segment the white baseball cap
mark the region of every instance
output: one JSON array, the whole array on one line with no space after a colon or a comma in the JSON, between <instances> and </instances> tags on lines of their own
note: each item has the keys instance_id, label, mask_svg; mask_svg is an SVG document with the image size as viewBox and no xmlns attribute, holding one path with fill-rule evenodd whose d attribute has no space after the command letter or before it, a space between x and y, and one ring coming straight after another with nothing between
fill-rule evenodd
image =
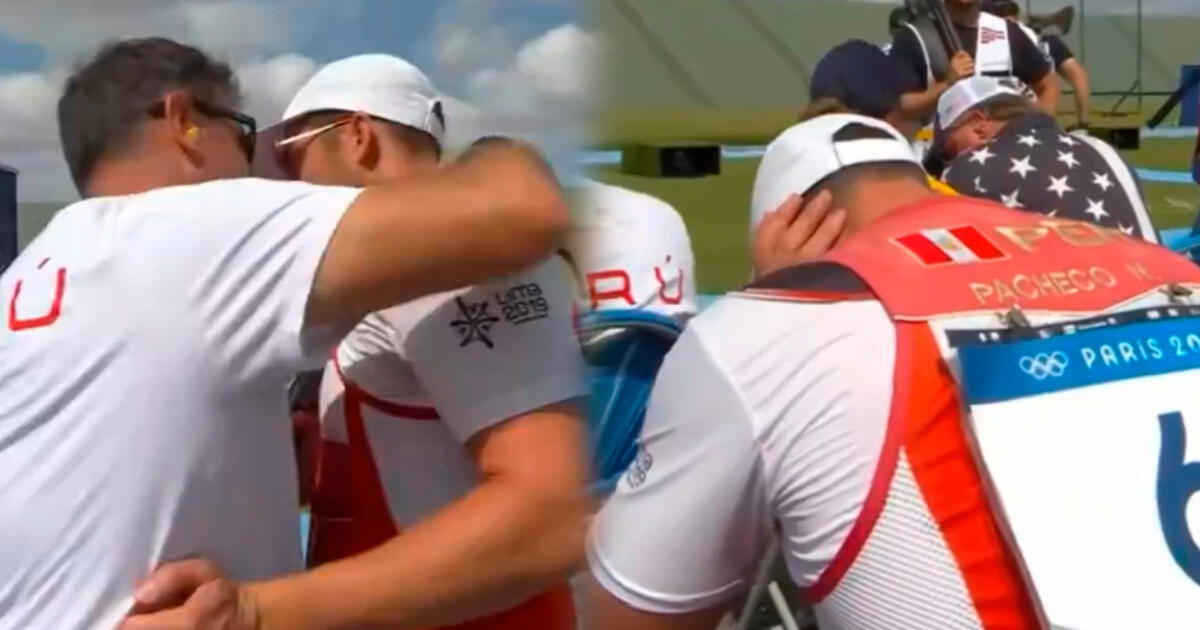
<instances>
[{"instance_id":1,"label":"white baseball cap","mask_svg":"<svg viewBox=\"0 0 1200 630\"><path fill-rule=\"evenodd\" d=\"M751 235L766 214L777 209L791 194L803 195L822 180L844 168L860 164L883 162L909 162L919 166L919 161L908 141L896 130L884 121L855 114L829 114L795 125L782 133L769 145L757 172L751 203ZM836 135L849 125L861 125L884 131L888 137L850 140L838 140Z\"/></svg>"},{"instance_id":2,"label":"white baseball cap","mask_svg":"<svg viewBox=\"0 0 1200 630\"><path fill-rule=\"evenodd\" d=\"M444 141L446 126L442 100L429 78L419 69L405 60L387 54L366 54L346 58L324 66L302 86L286 109L280 122L260 134L259 148L264 164L255 164L256 174L267 176L282 176L282 169L276 162L278 142L284 141L288 123L307 115L330 110L360 113L376 118L408 126L428 133L441 145Z\"/></svg>"},{"instance_id":3,"label":"white baseball cap","mask_svg":"<svg viewBox=\"0 0 1200 630\"><path fill-rule=\"evenodd\" d=\"M996 78L984 76L973 76L956 82L942 94L938 101L936 119L936 129L940 132L948 129L960 121L962 117L970 111L997 97L1022 97L1021 93L1015 88Z\"/></svg>"}]
</instances>

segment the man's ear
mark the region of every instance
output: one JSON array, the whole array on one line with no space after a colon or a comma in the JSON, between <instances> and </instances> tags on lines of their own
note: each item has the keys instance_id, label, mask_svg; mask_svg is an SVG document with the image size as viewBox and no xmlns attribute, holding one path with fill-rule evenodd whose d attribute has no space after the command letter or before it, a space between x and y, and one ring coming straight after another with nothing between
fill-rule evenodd
<instances>
[{"instance_id":1,"label":"man's ear","mask_svg":"<svg viewBox=\"0 0 1200 630\"><path fill-rule=\"evenodd\" d=\"M194 116L193 97L185 91L174 90L165 93L162 100L163 106L163 120L166 124L169 133L176 141L194 151L198 143L201 133Z\"/></svg>"},{"instance_id":2,"label":"man's ear","mask_svg":"<svg viewBox=\"0 0 1200 630\"><path fill-rule=\"evenodd\" d=\"M356 113L345 127L342 139L344 143L343 148L349 150L348 154L353 156L357 164L366 169L373 169L379 160L380 154L379 139L371 118L365 115Z\"/></svg>"},{"instance_id":3,"label":"man's ear","mask_svg":"<svg viewBox=\"0 0 1200 630\"><path fill-rule=\"evenodd\" d=\"M194 100L190 94L184 91L174 90L163 95L163 115L164 131L173 143L178 146L189 165L195 167L203 166L203 154L199 148L204 132L199 126L195 117Z\"/></svg>"}]
</instances>

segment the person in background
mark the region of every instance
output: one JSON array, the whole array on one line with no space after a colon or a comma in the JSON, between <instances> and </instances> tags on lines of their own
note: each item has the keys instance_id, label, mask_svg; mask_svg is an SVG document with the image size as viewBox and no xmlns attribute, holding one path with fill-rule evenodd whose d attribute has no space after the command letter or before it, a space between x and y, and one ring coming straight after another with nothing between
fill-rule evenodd
<instances>
[{"instance_id":1,"label":"person in background","mask_svg":"<svg viewBox=\"0 0 1200 630\"><path fill-rule=\"evenodd\" d=\"M1200 133L1198 133L1195 149L1193 153L1192 165L1193 181L1200 185Z\"/></svg>"},{"instance_id":2,"label":"person in background","mask_svg":"<svg viewBox=\"0 0 1200 630\"><path fill-rule=\"evenodd\" d=\"M851 39L832 48L820 59L814 68L809 84L809 105L800 118L807 119L826 113L826 109L840 106L853 113L883 120L909 138L913 138L921 127L920 122L906 115L901 105L902 97L916 80L907 66L898 63L875 46L863 40Z\"/></svg>"},{"instance_id":3,"label":"person in background","mask_svg":"<svg viewBox=\"0 0 1200 630\"><path fill-rule=\"evenodd\" d=\"M588 180L576 192L579 205L574 228L568 235L565 251L577 273L581 296L580 332L588 364L592 392L588 417L592 430L594 480L593 490L601 496L611 491L636 454L635 439L640 432L651 387L663 359L689 320L697 314L696 271L691 241L682 217L670 204L649 195Z\"/></svg>"},{"instance_id":4,"label":"person in background","mask_svg":"<svg viewBox=\"0 0 1200 630\"><path fill-rule=\"evenodd\" d=\"M497 146L420 181L393 182L360 189L246 178L255 150L256 122L237 110L242 97L233 70L194 48L160 37L108 43L67 78L57 111L64 157L83 200L64 208L0 277L9 318L0 331L0 510L0 628L27 630L99 630L174 627L196 620L253 622L272 618L269 602L234 586L231 580L262 580L301 569L294 451L283 409L288 378L323 364L331 347L367 313L428 294L513 273L553 252L568 223L566 204L540 158L528 148ZM357 599L365 590L351 586L345 591L322 589L320 597ZM422 563L423 550L409 550L395 567ZM228 572L229 578L205 561L183 559L205 554ZM160 564L155 579L139 581Z\"/></svg>"},{"instance_id":5,"label":"person in background","mask_svg":"<svg viewBox=\"0 0 1200 630\"><path fill-rule=\"evenodd\" d=\"M879 47L885 54L889 54L892 47L892 43L904 25L908 18L907 10L903 7L897 7L888 13L888 41Z\"/></svg>"},{"instance_id":6,"label":"person in background","mask_svg":"<svg viewBox=\"0 0 1200 630\"><path fill-rule=\"evenodd\" d=\"M801 116L801 122L824 115L838 113L853 113L883 120L895 128L912 141L914 152L922 160L932 141L932 136L927 140L919 139L922 125L905 114L901 105L902 97L915 80L908 68L866 42L859 40L849 40L836 46L823 56L816 66L810 81L809 104ZM951 188L936 178L930 177L930 184L936 191L946 194L955 194ZM756 224L759 217L752 217Z\"/></svg>"},{"instance_id":7,"label":"person in background","mask_svg":"<svg viewBox=\"0 0 1200 630\"><path fill-rule=\"evenodd\" d=\"M459 622L455 630L573 629L575 614L565 578L581 561L578 538L587 508L583 493L587 456L583 450L581 416L574 403L586 393L582 355L572 325L570 275L563 260L554 255L527 270L487 283L437 294L367 315L338 345L320 387L321 458L313 499L309 564L318 567L376 548L399 535L439 558L420 576L385 576L395 584L408 583L406 597L428 604L422 624ZM440 96L422 71L400 58L378 54L349 57L324 66L297 92L279 124L264 133L265 158L274 157L282 172L304 181L357 186L421 179L437 172L447 124ZM381 614L391 603L384 598L357 602L369 614ZM554 466L555 474L546 476L544 466Z\"/></svg>"},{"instance_id":8,"label":"person in background","mask_svg":"<svg viewBox=\"0 0 1200 630\"><path fill-rule=\"evenodd\" d=\"M1015 0L985 0L983 7L985 11L1012 21L1020 25L1027 34L1037 42L1051 63L1052 67L1073 89L1076 112L1076 123L1068 131L1081 130L1086 131L1090 126L1090 103L1091 91L1090 76L1086 68L1069 47L1060 35L1049 33L1038 34L1034 29L1020 24L1020 6Z\"/></svg>"},{"instance_id":9,"label":"person in background","mask_svg":"<svg viewBox=\"0 0 1200 630\"><path fill-rule=\"evenodd\" d=\"M1139 178L1113 147L1096 138L1067 134L1047 115L1012 88L992 78L977 77L955 84L939 101L934 152L948 160L942 179L963 194L995 200L1010 208L1024 209L1052 217L1088 221L1155 243L1159 240L1146 207Z\"/></svg>"},{"instance_id":10,"label":"person in background","mask_svg":"<svg viewBox=\"0 0 1200 630\"><path fill-rule=\"evenodd\" d=\"M1008 78L1021 81L1033 91L1041 108L1052 115L1057 110L1060 88L1047 59L1034 40L1027 36L1019 25L981 11L980 0L944 0L947 10L964 48L953 56L943 76L935 76L929 62L930 46L941 46L940 41L927 42L913 25L907 23L894 40L890 55L911 70L917 81L901 101L904 114L925 123L935 112L939 97L959 79L978 75Z\"/></svg>"}]
</instances>

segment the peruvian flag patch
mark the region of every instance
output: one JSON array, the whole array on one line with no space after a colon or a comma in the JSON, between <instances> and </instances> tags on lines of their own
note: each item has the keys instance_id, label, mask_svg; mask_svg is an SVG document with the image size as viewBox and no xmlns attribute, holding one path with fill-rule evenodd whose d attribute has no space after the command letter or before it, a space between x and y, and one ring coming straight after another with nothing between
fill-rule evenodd
<instances>
[{"instance_id":1,"label":"peruvian flag patch","mask_svg":"<svg viewBox=\"0 0 1200 630\"><path fill-rule=\"evenodd\" d=\"M929 229L896 238L895 242L910 252L926 265L936 265L950 263L968 263L1004 259L1008 256L994 244L977 228L970 226L962 226L954 228L943 228Z\"/></svg>"}]
</instances>

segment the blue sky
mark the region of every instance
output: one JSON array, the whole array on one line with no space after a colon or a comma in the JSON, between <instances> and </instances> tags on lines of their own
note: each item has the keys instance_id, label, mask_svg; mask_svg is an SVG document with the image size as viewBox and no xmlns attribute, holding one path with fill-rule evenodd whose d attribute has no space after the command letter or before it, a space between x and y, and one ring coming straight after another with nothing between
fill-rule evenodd
<instances>
[{"instance_id":1,"label":"blue sky","mask_svg":"<svg viewBox=\"0 0 1200 630\"><path fill-rule=\"evenodd\" d=\"M499 131L497 120L520 128L520 119L547 121L577 128L587 73L583 61L597 46L594 36L583 27L578 0L32 0L0 3L0 161L21 169L20 196L22 202L74 199L59 152L53 113L58 91L70 68L107 39L161 34L196 45L231 63L241 77L249 111L267 124L278 118L291 95L323 63L354 54L381 52L402 56L425 70L442 90L458 104L464 132Z\"/></svg>"}]
</instances>

